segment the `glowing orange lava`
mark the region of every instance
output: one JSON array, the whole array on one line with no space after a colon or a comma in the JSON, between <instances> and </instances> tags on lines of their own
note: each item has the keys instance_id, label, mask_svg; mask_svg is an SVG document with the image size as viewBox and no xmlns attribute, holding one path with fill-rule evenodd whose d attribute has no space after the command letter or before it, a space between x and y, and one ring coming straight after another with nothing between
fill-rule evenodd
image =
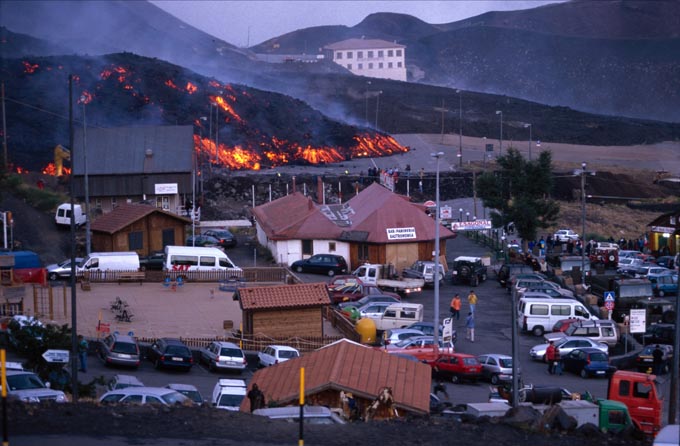
<instances>
[{"instance_id":1,"label":"glowing orange lava","mask_svg":"<svg viewBox=\"0 0 680 446\"><path fill-rule=\"evenodd\" d=\"M56 176L57 172L56 165L55 167L54 163L50 162L46 167L42 169L42 174L54 176ZM71 168L63 167L62 168L62 175L70 175L71 173Z\"/></svg>"},{"instance_id":2,"label":"glowing orange lava","mask_svg":"<svg viewBox=\"0 0 680 446\"><path fill-rule=\"evenodd\" d=\"M194 93L198 90L197 86L190 82L188 82L187 81L186 90L189 94L193 94Z\"/></svg>"}]
</instances>

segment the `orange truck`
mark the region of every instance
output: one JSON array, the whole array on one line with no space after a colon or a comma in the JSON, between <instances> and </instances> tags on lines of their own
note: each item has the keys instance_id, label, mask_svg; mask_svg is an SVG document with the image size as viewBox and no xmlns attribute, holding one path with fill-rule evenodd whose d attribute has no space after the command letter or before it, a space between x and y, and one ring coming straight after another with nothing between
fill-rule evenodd
<instances>
[{"instance_id":1,"label":"orange truck","mask_svg":"<svg viewBox=\"0 0 680 446\"><path fill-rule=\"evenodd\" d=\"M608 384L608 399L619 401L626 405L633 421L640 430L647 435L656 436L662 425L663 401L655 382L656 375L629 371L617 371L611 377Z\"/></svg>"}]
</instances>

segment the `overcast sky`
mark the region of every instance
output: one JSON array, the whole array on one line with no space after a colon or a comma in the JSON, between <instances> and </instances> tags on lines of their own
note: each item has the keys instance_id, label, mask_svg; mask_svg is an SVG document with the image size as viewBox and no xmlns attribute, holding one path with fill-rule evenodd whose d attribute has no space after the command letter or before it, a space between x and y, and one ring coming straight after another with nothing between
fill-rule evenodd
<instances>
[{"instance_id":1,"label":"overcast sky","mask_svg":"<svg viewBox=\"0 0 680 446\"><path fill-rule=\"evenodd\" d=\"M478 0L466 1L462 0L436 1L301 1L236 1L150 0L153 3L187 23L239 47L255 45L273 37L307 27L327 25L340 25L353 26L359 23L368 15L375 12L389 12L409 14L429 23L435 24L453 22L489 11L517 10L536 7L559 0L498 0L494 1Z\"/></svg>"}]
</instances>

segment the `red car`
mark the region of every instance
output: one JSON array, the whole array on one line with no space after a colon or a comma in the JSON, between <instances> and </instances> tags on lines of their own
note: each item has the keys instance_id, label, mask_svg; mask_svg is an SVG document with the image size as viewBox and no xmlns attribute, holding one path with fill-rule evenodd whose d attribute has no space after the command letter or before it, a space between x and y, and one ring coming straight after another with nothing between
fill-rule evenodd
<instances>
[{"instance_id":1,"label":"red car","mask_svg":"<svg viewBox=\"0 0 680 446\"><path fill-rule=\"evenodd\" d=\"M566 332L566 331L571 325L580 320L581 319L575 318L568 318L566 319L562 319L557 321L552 328L552 332Z\"/></svg>"},{"instance_id":2,"label":"red car","mask_svg":"<svg viewBox=\"0 0 680 446\"><path fill-rule=\"evenodd\" d=\"M395 293L383 291L378 286L364 284L359 278L352 276L338 276L329 282L328 287L332 303L336 304L344 302L356 301L368 295L385 295L393 297L400 300L400 296Z\"/></svg>"},{"instance_id":3,"label":"red car","mask_svg":"<svg viewBox=\"0 0 680 446\"><path fill-rule=\"evenodd\" d=\"M434 375L450 379L454 384L464 380L475 382L482 377L482 366L474 355L459 353L443 353L438 356L436 360L427 360L426 362L432 367Z\"/></svg>"}]
</instances>

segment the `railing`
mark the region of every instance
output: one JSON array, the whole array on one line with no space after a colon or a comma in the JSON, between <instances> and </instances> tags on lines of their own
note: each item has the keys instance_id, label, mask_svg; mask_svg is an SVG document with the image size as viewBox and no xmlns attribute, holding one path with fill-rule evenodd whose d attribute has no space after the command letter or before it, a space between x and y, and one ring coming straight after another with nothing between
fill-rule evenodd
<instances>
[{"instance_id":1,"label":"railing","mask_svg":"<svg viewBox=\"0 0 680 446\"><path fill-rule=\"evenodd\" d=\"M332 326L342 333L346 338L356 342L360 342L360 334L355 329L354 323L347 318L336 308L327 305L324 309L324 318L330 322Z\"/></svg>"},{"instance_id":2,"label":"railing","mask_svg":"<svg viewBox=\"0 0 680 446\"><path fill-rule=\"evenodd\" d=\"M182 276L186 282L218 282L233 279L240 279L240 281L259 283L263 282L276 283L287 283L290 274L287 268L279 267L253 267L249 268L245 268L241 271L158 271L146 270L146 278L142 281L149 282L163 282L167 276L174 280L179 276ZM137 271L90 271L78 275L79 280L86 279L92 282L117 282L131 273Z\"/></svg>"}]
</instances>

